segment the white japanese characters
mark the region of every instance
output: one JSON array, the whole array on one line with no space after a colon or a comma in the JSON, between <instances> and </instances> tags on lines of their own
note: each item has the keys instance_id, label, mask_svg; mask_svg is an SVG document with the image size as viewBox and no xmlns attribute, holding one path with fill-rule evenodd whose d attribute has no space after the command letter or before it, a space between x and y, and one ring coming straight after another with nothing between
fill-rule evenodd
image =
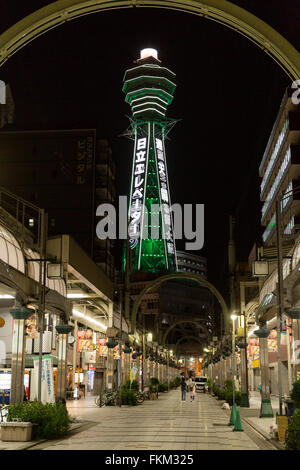
<instances>
[{"instance_id":1,"label":"white japanese characters","mask_svg":"<svg viewBox=\"0 0 300 470\"><path fill-rule=\"evenodd\" d=\"M142 212L144 198L145 186L145 177L147 157L147 149L148 137L137 138L133 175L133 183L129 219L129 237L132 245L136 245L137 241L140 237L141 229L141 225L143 210Z\"/></svg>"},{"instance_id":2,"label":"white japanese characters","mask_svg":"<svg viewBox=\"0 0 300 470\"><path fill-rule=\"evenodd\" d=\"M161 207L163 223L164 230L163 231L163 235L167 242L167 250L169 254L175 254L174 239L172 225L170 207L169 193L167 177L165 160L163 143L161 139L155 137L155 146L157 158L157 162L159 179L160 190L161 196Z\"/></svg>"}]
</instances>

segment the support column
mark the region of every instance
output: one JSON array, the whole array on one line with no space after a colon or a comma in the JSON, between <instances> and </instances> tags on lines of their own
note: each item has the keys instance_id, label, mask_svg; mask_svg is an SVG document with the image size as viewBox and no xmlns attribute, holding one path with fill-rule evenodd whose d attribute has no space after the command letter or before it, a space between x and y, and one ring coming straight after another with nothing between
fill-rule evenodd
<instances>
[{"instance_id":1,"label":"support column","mask_svg":"<svg viewBox=\"0 0 300 470\"><path fill-rule=\"evenodd\" d=\"M217 379L217 383L219 388L221 388L221 360L220 358L219 362L216 363L216 370L217 370L216 374L218 378Z\"/></svg>"},{"instance_id":2,"label":"support column","mask_svg":"<svg viewBox=\"0 0 300 470\"><path fill-rule=\"evenodd\" d=\"M220 366L219 369L220 379L220 387L223 388L224 388L224 360L221 356L220 363L219 362Z\"/></svg>"},{"instance_id":3,"label":"support column","mask_svg":"<svg viewBox=\"0 0 300 470\"><path fill-rule=\"evenodd\" d=\"M67 325L59 325L55 327L59 335L58 338L58 355L57 378L57 387L56 400L58 401L66 399L66 392L67 370L67 339L68 335L74 328L74 326L65 324Z\"/></svg>"},{"instance_id":4,"label":"support column","mask_svg":"<svg viewBox=\"0 0 300 470\"><path fill-rule=\"evenodd\" d=\"M226 357L226 380L232 379L231 362L231 356L227 356L229 357Z\"/></svg>"},{"instance_id":5,"label":"support column","mask_svg":"<svg viewBox=\"0 0 300 470\"><path fill-rule=\"evenodd\" d=\"M241 407L249 407L249 380L248 371L247 348L247 344L248 340L247 333L246 308L245 297L245 283L240 281L240 290L241 312L242 313L241 320L241 327L243 327L244 344L244 348L240 346L241 352Z\"/></svg>"},{"instance_id":6,"label":"support column","mask_svg":"<svg viewBox=\"0 0 300 470\"><path fill-rule=\"evenodd\" d=\"M106 380L106 388L108 391L112 391L113 389L113 383L114 365L113 348L108 348L107 353L107 361Z\"/></svg>"},{"instance_id":7,"label":"support column","mask_svg":"<svg viewBox=\"0 0 300 470\"><path fill-rule=\"evenodd\" d=\"M11 384L10 403L13 404L22 403L24 396L24 376L25 354L25 320L35 312L33 309L29 309L25 307L14 307L9 310L13 318L12 356L11 379Z\"/></svg>"},{"instance_id":8,"label":"support column","mask_svg":"<svg viewBox=\"0 0 300 470\"><path fill-rule=\"evenodd\" d=\"M72 389L74 392L75 386L76 379L75 381L76 374L77 358L77 337L78 327L78 323L75 319L74 324L74 340L75 340L73 344L73 359L72 361L73 365L72 384Z\"/></svg>"},{"instance_id":9,"label":"support column","mask_svg":"<svg viewBox=\"0 0 300 470\"><path fill-rule=\"evenodd\" d=\"M114 365L113 348L108 348L107 353L107 359L106 380L106 389L109 391L113 391L114 387L113 379L114 373ZM113 302L109 300L108 311L108 327L109 329L113 327Z\"/></svg>"},{"instance_id":10,"label":"support column","mask_svg":"<svg viewBox=\"0 0 300 470\"><path fill-rule=\"evenodd\" d=\"M259 337L260 359L261 386L261 401L260 418L267 417L273 417L274 415L272 408L270 397L269 375L268 354L268 339L269 331L265 329L264 337Z\"/></svg>"},{"instance_id":11,"label":"support column","mask_svg":"<svg viewBox=\"0 0 300 470\"><path fill-rule=\"evenodd\" d=\"M130 376L130 353L124 353L124 381L125 381L129 380Z\"/></svg>"},{"instance_id":12,"label":"support column","mask_svg":"<svg viewBox=\"0 0 300 470\"><path fill-rule=\"evenodd\" d=\"M244 343L239 343L240 351L240 356L241 360L240 364L241 376L241 407L249 407L248 393L247 380L247 373L246 366L245 351L246 347Z\"/></svg>"}]
</instances>

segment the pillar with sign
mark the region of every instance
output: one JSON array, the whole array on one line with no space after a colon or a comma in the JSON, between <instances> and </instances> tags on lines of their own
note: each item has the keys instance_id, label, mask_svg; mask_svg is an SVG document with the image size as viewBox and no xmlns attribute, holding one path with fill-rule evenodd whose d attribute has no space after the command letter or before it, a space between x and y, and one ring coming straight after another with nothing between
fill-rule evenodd
<instances>
[{"instance_id":1,"label":"pillar with sign","mask_svg":"<svg viewBox=\"0 0 300 470\"><path fill-rule=\"evenodd\" d=\"M267 417L272 417L274 416L271 403L270 396L269 368L268 357L268 338L270 331L264 327L261 327L253 333L259 338L259 361L260 365L261 385L261 401L260 418Z\"/></svg>"},{"instance_id":2,"label":"pillar with sign","mask_svg":"<svg viewBox=\"0 0 300 470\"><path fill-rule=\"evenodd\" d=\"M153 49L143 49L135 66L125 71L123 91L126 95L125 101L131 106L132 115L130 119L131 127L130 133L134 141L133 163L128 218L129 246L131 250L131 271L154 272L166 271L175 272L177 268L172 216L170 210L171 203L170 198L165 147L165 140L168 133L176 121L165 118L167 107L171 104L176 86L174 82L175 74L165 67L161 66L157 55L157 51ZM125 253L124 255L123 267L125 264Z\"/></svg>"},{"instance_id":3,"label":"pillar with sign","mask_svg":"<svg viewBox=\"0 0 300 470\"><path fill-rule=\"evenodd\" d=\"M24 307L14 307L9 310L14 319L13 324L12 353L11 382L11 386L10 403L13 404L22 403L24 396L24 380L25 346L25 320L35 312L33 309L29 309L23 306Z\"/></svg>"},{"instance_id":4,"label":"pillar with sign","mask_svg":"<svg viewBox=\"0 0 300 470\"><path fill-rule=\"evenodd\" d=\"M56 398L59 402L59 400L65 400L66 396L67 367L67 341L68 335L74 328L74 326L65 324L67 325L57 325L56 329L58 333L58 355L57 378L57 387Z\"/></svg>"}]
</instances>

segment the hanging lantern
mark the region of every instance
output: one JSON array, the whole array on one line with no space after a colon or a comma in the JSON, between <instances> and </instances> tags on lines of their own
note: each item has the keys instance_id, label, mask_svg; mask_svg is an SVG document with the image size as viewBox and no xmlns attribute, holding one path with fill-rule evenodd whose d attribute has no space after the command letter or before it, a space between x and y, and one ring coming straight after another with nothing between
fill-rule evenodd
<instances>
[{"instance_id":1,"label":"hanging lantern","mask_svg":"<svg viewBox=\"0 0 300 470\"><path fill-rule=\"evenodd\" d=\"M115 348L118 344L118 342L112 340L107 342L106 341L106 346L110 349Z\"/></svg>"},{"instance_id":2,"label":"hanging lantern","mask_svg":"<svg viewBox=\"0 0 300 470\"><path fill-rule=\"evenodd\" d=\"M267 338L269 336L270 332L268 329L264 328L259 328L259 329L254 331L254 333L257 337L262 338Z\"/></svg>"}]
</instances>

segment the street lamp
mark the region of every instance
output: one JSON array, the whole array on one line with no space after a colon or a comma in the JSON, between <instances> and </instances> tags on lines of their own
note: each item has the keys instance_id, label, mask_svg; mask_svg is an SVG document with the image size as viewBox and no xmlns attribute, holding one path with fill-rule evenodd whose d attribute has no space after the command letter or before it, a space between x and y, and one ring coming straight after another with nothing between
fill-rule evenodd
<instances>
[{"instance_id":1,"label":"street lamp","mask_svg":"<svg viewBox=\"0 0 300 470\"><path fill-rule=\"evenodd\" d=\"M235 320L237 319L237 315L233 314L231 315L232 323L232 365L233 385L233 406L235 403L235 388L236 370L235 351Z\"/></svg>"}]
</instances>

